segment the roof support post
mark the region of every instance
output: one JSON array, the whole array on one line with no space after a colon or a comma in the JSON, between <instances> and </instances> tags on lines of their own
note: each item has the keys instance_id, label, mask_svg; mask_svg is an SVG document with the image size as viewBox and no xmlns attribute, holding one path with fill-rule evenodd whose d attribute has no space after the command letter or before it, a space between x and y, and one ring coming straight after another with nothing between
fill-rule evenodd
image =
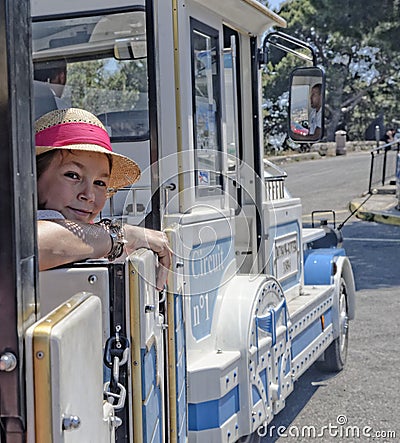
<instances>
[{"instance_id":1,"label":"roof support post","mask_svg":"<svg viewBox=\"0 0 400 443\"><path fill-rule=\"evenodd\" d=\"M0 0L0 136L1 142L0 187L1 192L0 205L1 222L0 235L0 362L0 392L0 440L4 443L25 442L25 396L23 354L23 335L27 325L35 320L35 291L37 276L37 268L35 260L36 238L35 209L36 205L34 155L32 135L31 89L32 91L31 57L30 4L29 0ZM15 366L5 364L10 356L15 359Z\"/></svg>"}]
</instances>

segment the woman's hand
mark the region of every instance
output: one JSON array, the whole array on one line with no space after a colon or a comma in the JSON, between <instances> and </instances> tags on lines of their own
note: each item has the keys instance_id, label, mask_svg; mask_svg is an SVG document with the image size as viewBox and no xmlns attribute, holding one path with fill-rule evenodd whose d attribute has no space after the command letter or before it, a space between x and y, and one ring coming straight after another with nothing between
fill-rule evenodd
<instances>
[{"instance_id":1,"label":"woman's hand","mask_svg":"<svg viewBox=\"0 0 400 443\"><path fill-rule=\"evenodd\" d=\"M157 273L157 277L156 286L158 290L162 290L167 280L168 273L171 263L171 251L167 237L163 232L130 225L124 225L125 239L127 241L126 248L128 254L139 248L146 248L151 250L158 255L160 266Z\"/></svg>"}]
</instances>

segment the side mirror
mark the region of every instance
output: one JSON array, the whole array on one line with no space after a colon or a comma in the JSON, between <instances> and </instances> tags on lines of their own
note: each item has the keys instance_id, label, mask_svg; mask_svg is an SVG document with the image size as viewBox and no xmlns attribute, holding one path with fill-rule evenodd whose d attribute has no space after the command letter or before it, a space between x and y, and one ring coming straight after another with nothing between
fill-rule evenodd
<instances>
[{"instance_id":1,"label":"side mirror","mask_svg":"<svg viewBox=\"0 0 400 443\"><path fill-rule=\"evenodd\" d=\"M289 115L289 135L292 140L296 142L317 142L323 137L324 129L324 114L325 92L325 77L324 73L320 68L314 67L305 67L296 69L291 73L290 84Z\"/></svg>"},{"instance_id":2,"label":"side mirror","mask_svg":"<svg viewBox=\"0 0 400 443\"><path fill-rule=\"evenodd\" d=\"M125 39L116 39L114 46L114 58L117 60L122 61L146 58L147 56L147 51L146 40L129 38Z\"/></svg>"}]
</instances>

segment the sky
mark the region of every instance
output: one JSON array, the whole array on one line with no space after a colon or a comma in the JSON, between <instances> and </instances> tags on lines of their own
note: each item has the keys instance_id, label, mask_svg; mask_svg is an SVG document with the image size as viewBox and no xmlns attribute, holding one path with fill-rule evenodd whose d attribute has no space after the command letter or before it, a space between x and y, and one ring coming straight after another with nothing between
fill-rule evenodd
<instances>
[{"instance_id":1,"label":"sky","mask_svg":"<svg viewBox=\"0 0 400 443\"><path fill-rule=\"evenodd\" d=\"M269 0L269 2L271 9L278 10L279 6L283 1L284 0Z\"/></svg>"}]
</instances>

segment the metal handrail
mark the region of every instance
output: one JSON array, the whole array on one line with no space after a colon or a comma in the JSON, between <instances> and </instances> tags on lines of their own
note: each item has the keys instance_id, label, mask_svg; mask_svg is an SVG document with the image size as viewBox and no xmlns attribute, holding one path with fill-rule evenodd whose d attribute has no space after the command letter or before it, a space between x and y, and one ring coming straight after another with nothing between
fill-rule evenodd
<instances>
[{"instance_id":1,"label":"metal handrail","mask_svg":"<svg viewBox=\"0 0 400 443\"><path fill-rule=\"evenodd\" d=\"M270 168L276 172L270 176L264 177L265 187L266 185L267 200L278 200L284 198L284 182L287 177L287 173L276 165L268 160L264 159L264 163L265 169Z\"/></svg>"},{"instance_id":2,"label":"metal handrail","mask_svg":"<svg viewBox=\"0 0 400 443\"><path fill-rule=\"evenodd\" d=\"M151 191L151 186L147 185L139 186L135 185L133 186L127 186L117 189L110 189L111 195L109 201L110 216L114 216L114 201L113 197L116 192L132 192L132 212L128 215L134 216L138 215L137 206L137 191ZM169 192L176 190L176 185L172 183L161 185L161 187L164 193L164 209L166 215L169 199ZM145 213L140 213L140 215L146 215L150 212L143 212Z\"/></svg>"},{"instance_id":3,"label":"metal handrail","mask_svg":"<svg viewBox=\"0 0 400 443\"><path fill-rule=\"evenodd\" d=\"M371 157L370 170L368 190L368 194L372 192L373 184L376 183L373 179L375 168L376 170L376 164L375 160L380 156L383 155L382 170L380 176L380 182L382 186L384 186L388 177L387 175L388 165L388 153L394 151L399 155L400 149L400 140L396 140L394 141L375 148L370 151ZM391 177L395 175L396 167L396 163L394 169L394 173L389 176ZM397 155L395 160L397 163Z\"/></svg>"},{"instance_id":4,"label":"metal handrail","mask_svg":"<svg viewBox=\"0 0 400 443\"><path fill-rule=\"evenodd\" d=\"M278 172L278 175L271 176L271 178L280 178L284 179L287 178L287 174L286 171L285 171L277 166L277 165L266 159L263 159L263 160L265 167L271 168Z\"/></svg>"},{"instance_id":5,"label":"metal handrail","mask_svg":"<svg viewBox=\"0 0 400 443\"><path fill-rule=\"evenodd\" d=\"M136 204L137 200L136 195L138 191L151 191L151 186L147 185L143 186L127 186L117 189L113 189L111 190L112 192L108 202L110 211L110 216L113 217L115 212L114 209L114 196L116 192L132 192L132 207L133 211L130 215L136 216L138 214Z\"/></svg>"}]
</instances>

